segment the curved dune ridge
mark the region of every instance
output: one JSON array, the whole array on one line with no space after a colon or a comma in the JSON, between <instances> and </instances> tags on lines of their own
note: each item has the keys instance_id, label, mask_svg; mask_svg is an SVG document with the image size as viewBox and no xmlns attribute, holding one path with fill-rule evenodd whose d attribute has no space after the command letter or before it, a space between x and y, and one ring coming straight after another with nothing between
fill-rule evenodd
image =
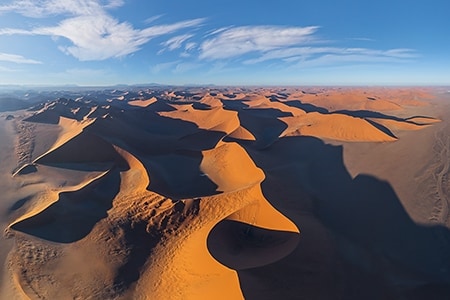
<instances>
[{"instance_id":1,"label":"curved dune ridge","mask_svg":"<svg viewBox=\"0 0 450 300\"><path fill-rule=\"evenodd\" d=\"M280 171L289 161L274 167L254 158L267 156L267 150L281 141L294 138L312 138L348 142L394 142L398 131L422 129L440 120L425 116L397 117L393 112L401 110L403 105L423 105L417 98L407 100L413 94L400 90L314 90L307 92L296 89L229 89L217 90L199 89L190 91L150 91L134 94L111 92L115 97L95 101L58 99L37 106L21 121L36 124L36 136L29 140L48 147L34 148L33 159L18 167L14 177L29 196L19 200L11 209L11 221L6 232L18 241L11 259L11 274L19 297L57 299L61 297L111 299L237 299L245 296L240 288L239 271L265 267L297 255L302 237L302 217L285 216L288 204L296 188L288 184L271 186ZM71 268L71 272L58 276L57 265ZM94 260L101 270L99 274L87 270ZM40 134L45 125L56 129L46 135ZM97 253L80 259L80 253ZM308 168L298 163L301 174ZM43 249L52 255L37 255ZM282 156L283 151L275 151L273 155ZM426 98L427 94L422 91L419 98ZM298 174L299 181L307 177Z\"/></svg>"}]
</instances>

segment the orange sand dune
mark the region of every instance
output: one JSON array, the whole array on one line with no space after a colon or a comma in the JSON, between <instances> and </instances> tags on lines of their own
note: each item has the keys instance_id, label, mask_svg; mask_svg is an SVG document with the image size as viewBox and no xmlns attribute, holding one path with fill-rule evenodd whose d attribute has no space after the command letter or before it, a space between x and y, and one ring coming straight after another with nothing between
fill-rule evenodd
<instances>
[{"instance_id":1,"label":"orange sand dune","mask_svg":"<svg viewBox=\"0 0 450 300\"><path fill-rule=\"evenodd\" d=\"M254 163L242 147L235 143L225 143L211 150L207 150L202 152L203 159L200 165L200 170L218 186L217 190L221 192L227 192L234 191L256 185L264 180L264 175L262 171L256 167Z\"/></svg>"},{"instance_id":2,"label":"orange sand dune","mask_svg":"<svg viewBox=\"0 0 450 300\"><path fill-rule=\"evenodd\" d=\"M184 107L179 107L179 109L175 111L169 112L161 112L160 115L166 117L174 119L178 119L191 122L196 124L199 128L207 130L220 131L227 133L227 134L232 132L237 129L240 125L236 112L232 111L225 110L221 107L216 107L211 109L205 110L198 110L194 109L191 105L188 105Z\"/></svg>"},{"instance_id":3,"label":"orange sand dune","mask_svg":"<svg viewBox=\"0 0 450 300\"><path fill-rule=\"evenodd\" d=\"M367 121L363 119L339 114L324 114L314 113L309 113L303 117L285 117L280 119L288 125L288 127L280 136L293 136L297 135L312 136L343 141L360 141L387 142L396 140L395 137L377 128ZM405 126L404 129L411 129Z\"/></svg>"},{"instance_id":4,"label":"orange sand dune","mask_svg":"<svg viewBox=\"0 0 450 300\"><path fill-rule=\"evenodd\" d=\"M418 99L429 99L433 97L426 89L404 89L356 88L348 89L338 88L332 89L314 89L310 91L295 92L289 95L288 100L299 100L303 102L312 104L332 111L341 110L370 110L381 111L398 110L402 108L402 105L419 106L427 105Z\"/></svg>"},{"instance_id":5,"label":"orange sand dune","mask_svg":"<svg viewBox=\"0 0 450 300\"><path fill-rule=\"evenodd\" d=\"M0 253L4 269L0 276L0 298L33 299L389 299L444 299L450 285L448 197L449 153L448 125L449 107L440 102L433 102L443 120L427 102L435 101L432 90L423 88L301 88L288 87L230 88L153 89L103 92L95 101L83 96L75 100L60 98L40 104L27 111L18 111L8 118L0 115L0 138L16 141L14 145L0 144L1 149L14 149L15 153L0 153L0 157L14 157L15 163L0 163L1 188L5 190L0 206L0 222L5 232Z\"/></svg>"},{"instance_id":6,"label":"orange sand dune","mask_svg":"<svg viewBox=\"0 0 450 300\"><path fill-rule=\"evenodd\" d=\"M146 107L156 102L158 100L154 97L150 98L152 99L143 100L139 100L129 101L128 104L132 106L145 107Z\"/></svg>"}]
</instances>

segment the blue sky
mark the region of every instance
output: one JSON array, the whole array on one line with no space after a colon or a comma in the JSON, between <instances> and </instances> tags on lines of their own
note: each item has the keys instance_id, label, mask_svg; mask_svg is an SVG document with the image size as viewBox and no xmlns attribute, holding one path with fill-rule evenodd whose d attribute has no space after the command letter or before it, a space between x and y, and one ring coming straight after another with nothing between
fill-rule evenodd
<instances>
[{"instance_id":1,"label":"blue sky","mask_svg":"<svg viewBox=\"0 0 450 300\"><path fill-rule=\"evenodd\" d=\"M24 84L59 85L63 84L102 85L150 83L173 84L271 85L450 85L450 2L443 0L415 1L398 0L360 1L354 0L277 1L233 0L199 1L177 0L156 1L148 0L5 0L0 2L0 84Z\"/></svg>"}]
</instances>

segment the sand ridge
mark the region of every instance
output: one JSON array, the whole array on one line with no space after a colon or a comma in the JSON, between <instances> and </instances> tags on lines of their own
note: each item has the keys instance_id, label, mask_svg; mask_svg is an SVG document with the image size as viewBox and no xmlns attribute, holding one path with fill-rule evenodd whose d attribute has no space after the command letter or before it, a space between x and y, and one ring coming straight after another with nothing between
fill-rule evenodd
<instances>
[{"instance_id":1,"label":"sand ridge","mask_svg":"<svg viewBox=\"0 0 450 300\"><path fill-rule=\"evenodd\" d=\"M253 288L266 270L317 255L312 264L318 267L311 278L328 278L342 271L340 264L324 258L336 250L328 226L352 242L345 245L367 255L365 246L372 245L346 223L332 217L333 208L341 212L333 197L352 202L359 196L370 199L364 189L381 188L375 195L395 197L384 183L362 176L353 179L343 165L341 147L324 143L395 143L403 132L429 128L441 121L430 115L408 115L407 108L427 106L421 99L432 99L427 89L312 88L308 90L293 88L244 88L202 89L188 90L140 91L136 93L110 91L111 97L93 101L81 97L74 100L62 98L40 104L16 117L19 124L33 124L33 134L16 150L30 149L33 141L38 143L29 159L20 161L12 173L13 179L29 190L29 197L16 200L8 217L7 236L18 241L9 258L9 272L18 294L32 299L69 297L116 299L220 299L261 298L258 290ZM387 225L374 232L380 240L380 252L385 253L392 243ZM410 263L393 250L392 262L385 262L388 277L395 273L393 265ZM94 257L102 273L97 276L87 268ZM329 293L350 293L341 283L336 283ZM58 266L74 267L74 272L59 276ZM402 216L408 229L414 227L409 219L392 207L387 207ZM308 271L295 264L294 268L304 280ZM422 264L411 264L417 274L425 270ZM314 254L314 247L325 246L326 250ZM388 289L397 283L391 283L381 287ZM271 293L279 289L274 282ZM51 127L48 136L41 133ZM321 233L315 239L310 232ZM81 253L88 255L83 263ZM447 273L438 276L447 280ZM303 234L308 244L301 242ZM75 287L68 283L77 280ZM91 258L87 253L96 252ZM406 245L412 241L405 238Z\"/></svg>"}]
</instances>

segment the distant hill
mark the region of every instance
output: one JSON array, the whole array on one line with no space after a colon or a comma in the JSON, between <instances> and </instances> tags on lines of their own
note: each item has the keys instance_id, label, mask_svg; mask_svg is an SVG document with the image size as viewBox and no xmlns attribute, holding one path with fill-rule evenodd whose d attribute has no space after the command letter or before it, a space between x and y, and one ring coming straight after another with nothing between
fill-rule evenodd
<instances>
[{"instance_id":1,"label":"distant hill","mask_svg":"<svg viewBox=\"0 0 450 300\"><path fill-rule=\"evenodd\" d=\"M30 103L26 101L13 97L4 96L0 96L0 112L7 111L11 111L18 110L26 108L30 106Z\"/></svg>"}]
</instances>

